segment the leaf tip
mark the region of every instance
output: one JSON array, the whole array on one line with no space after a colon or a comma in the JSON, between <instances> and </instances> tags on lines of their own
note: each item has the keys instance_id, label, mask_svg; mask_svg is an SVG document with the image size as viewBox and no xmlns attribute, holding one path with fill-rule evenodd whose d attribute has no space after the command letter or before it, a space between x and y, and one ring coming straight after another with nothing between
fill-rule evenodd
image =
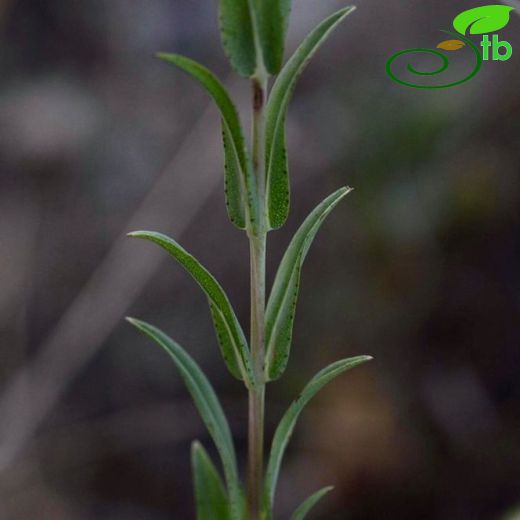
<instances>
[{"instance_id":1,"label":"leaf tip","mask_svg":"<svg viewBox=\"0 0 520 520\"><path fill-rule=\"evenodd\" d=\"M127 321L136 328L140 331L145 333L147 334L149 329L149 325L145 322L136 318L128 317L128 316L124 318Z\"/></svg>"},{"instance_id":2,"label":"leaf tip","mask_svg":"<svg viewBox=\"0 0 520 520\"><path fill-rule=\"evenodd\" d=\"M125 236L132 238L142 238L145 236L146 232L142 231L134 231L127 233L127 235Z\"/></svg>"},{"instance_id":3,"label":"leaf tip","mask_svg":"<svg viewBox=\"0 0 520 520\"><path fill-rule=\"evenodd\" d=\"M349 186L344 186L337 190L336 194L339 195L339 199L341 199L347 195L355 189Z\"/></svg>"},{"instance_id":4,"label":"leaf tip","mask_svg":"<svg viewBox=\"0 0 520 520\"><path fill-rule=\"evenodd\" d=\"M357 6L355 5L349 5L351 6L347 6L341 9L340 12L342 12L344 14L350 13L356 10L357 8Z\"/></svg>"},{"instance_id":5,"label":"leaf tip","mask_svg":"<svg viewBox=\"0 0 520 520\"><path fill-rule=\"evenodd\" d=\"M168 60L171 55L170 53L162 52L157 52L153 54L156 59L164 60Z\"/></svg>"},{"instance_id":6,"label":"leaf tip","mask_svg":"<svg viewBox=\"0 0 520 520\"><path fill-rule=\"evenodd\" d=\"M339 10L336 14L337 17L338 15L337 22L339 22L343 21L346 17L354 11L356 10L357 6L351 5L353 6L347 6Z\"/></svg>"},{"instance_id":7,"label":"leaf tip","mask_svg":"<svg viewBox=\"0 0 520 520\"><path fill-rule=\"evenodd\" d=\"M193 440L191 444L191 450L192 456L194 456L200 453L203 449L202 444L197 440Z\"/></svg>"},{"instance_id":8,"label":"leaf tip","mask_svg":"<svg viewBox=\"0 0 520 520\"><path fill-rule=\"evenodd\" d=\"M125 320L131 324L136 327L139 327L140 321L137 319L126 315Z\"/></svg>"}]
</instances>

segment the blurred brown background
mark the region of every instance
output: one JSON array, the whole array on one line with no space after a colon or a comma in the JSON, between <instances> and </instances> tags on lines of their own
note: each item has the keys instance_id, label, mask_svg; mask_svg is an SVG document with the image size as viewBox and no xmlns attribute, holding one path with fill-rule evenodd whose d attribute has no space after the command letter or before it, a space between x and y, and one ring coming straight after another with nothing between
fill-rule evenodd
<instances>
[{"instance_id":1,"label":"blurred brown background","mask_svg":"<svg viewBox=\"0 0 520 520\"><path fill-rule=\"evenodd\" d=\"M151 58L155 50L182 52L208 65L222 77L246 112L250 87L231 73L220 47L214 0L1 0L0 11L0 519L139 519L194 518L188 446L194 437L213 447L168 357L123 321L127 313L161 326L189 350L209 374L228 412L242 463L246 446L246 401L243 387L228 375L219 355L205 299L191 279L155 247L123 237L131 229L150 228L172 234L212 270L228 291L245 328L248 320L248 271L246 238L228 223L224 204L218 115L202 90L183 74ZM473 81L447 91L407 89L391 82L384 71L387 58L400 49L434 46L459 12L484 3L479 1L364 0L316 56L298 85L290 112L288 131L293 188L292 212L287 227L270 235L269 260L270 280L293 231L316 203L344 183L356 188L325 223L305 264L291 362L284 378L268 389L268 436L291 399L316 371L339 357L369 353L377 359L330 384L303 414L284 464L277 502L278 518L286 518L307 493L330 483L336 488L315 512L315 519L512 519L520 502L520 216L520 16L499 34L513 45L513 59L504 63L488 62ZM295 0L287 52L291 52L312 26L342 4L333 0Z\"/></svg>"}]
</instances>

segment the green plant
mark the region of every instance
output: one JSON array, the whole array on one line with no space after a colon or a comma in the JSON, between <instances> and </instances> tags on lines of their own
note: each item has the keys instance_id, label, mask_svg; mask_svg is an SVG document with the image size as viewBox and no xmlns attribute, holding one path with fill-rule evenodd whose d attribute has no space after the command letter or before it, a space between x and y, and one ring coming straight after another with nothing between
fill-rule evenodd
<instances>
[{"instance_id":1,"label":"green plant","mask_svg":"<svg viewBox=\"0 0 520 520\"><path fill-rule=\"evenodd\" d=\"M315 375L284 415L275 433L267 466L264 475L264 407L266 383L283 375L288 360L302 265L312 241L325 218L351 189L344 187L331 194L312 211L295 234L280 264L266 305L265 274L266 240L268 231L281 227L286 220L289 208L289 182L285 138L285 123L289 101L297 79L311 57L330 34L355 8L347 7L328 17L310 33L286 64L282 66L285 36L290 8L290 0L220 0L220 17L223 46L235 70L252 81L252 138L251 153L246 145L238 113L225 88L209 70L192 60L175 54L159 53L158 57L190 74L208 91L221 112L225 163L225 188L227 209L231 221L246 232L250 245L251 299L250 342L248 342L227 296L215 278L191 255L172 239L159 233L144 231L132 232L130 236L155 242L177 260L198 283L207 296L222 355L230 372L244 382L249 394L249 434L247 495L240 480L232 437L222 408L208 380L191 356L173 340L152 325L130 318L130 322L164 348L174 361L219 452L226 484L200 443L193 443L192 459L198 519L270 519L281 461L299 415L307 403L324 385L343 372L371 359L368 355L345 359L332 364ZM330 488L324 488L307 499L294 513L293 519L303 519L311 508ZM269 76L277 77L268 95Z\"/></svg>"}]
</instances>

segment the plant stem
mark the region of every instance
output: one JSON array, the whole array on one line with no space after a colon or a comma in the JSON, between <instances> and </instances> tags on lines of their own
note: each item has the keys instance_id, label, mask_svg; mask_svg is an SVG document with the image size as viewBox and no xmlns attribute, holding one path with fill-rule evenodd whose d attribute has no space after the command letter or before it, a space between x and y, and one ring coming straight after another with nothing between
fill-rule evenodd
<instances>
[{"instance_id":1,"label":"plant stem","mask_svg":"<svg viewBox=\"0 0 520 520\"><path fill-rule=\"evenodd\" d=\"M264 111L267 79L263 74L261 79L254 78L252 83L253 93L252 157L258 192L258 198L257 233L249 234L250 248L251 317L251 351L256 380L256 387L249 390L248 489L248 519L253 520L260 520L263 477L264 412L265 392L264 366L265 362L265 280L266 236L264 211L265 189L265 118Z\"/></svg>"}]
</instances>

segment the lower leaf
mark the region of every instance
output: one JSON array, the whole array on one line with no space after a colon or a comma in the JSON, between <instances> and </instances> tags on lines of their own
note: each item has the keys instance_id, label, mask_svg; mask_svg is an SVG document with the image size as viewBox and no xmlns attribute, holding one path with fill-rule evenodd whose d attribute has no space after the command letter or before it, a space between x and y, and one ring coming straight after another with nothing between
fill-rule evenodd
<instances>
[{"instance_id":1,"label":"lower leaf","mask_svg":"<svg viewBox=\"0 0 520 520\"><path fill-rule=\"evenodd\" d=\"M304 408L316 393L332 380L344 372L368 361L373 358L369 356L359 356L340 360L330 365L315 375L305 387L297 399L291 405L282 418L276 430L272 443L269 461L266 474L264 486L264 506L266 510L271 510L273 505L276 486L280 469L282 459L289 441L292 435L297 420Z\"/></svg>"},{"instance_id":2,"label":"lower leaf","mask_svg":"<svg viewBox=\"0 0 520 520\"><path fill-rule=\"evenodd\" d=\"M126 318L129 322L160 345L170 356L176 365L187 388L190 393L203 421L211 436L219 453L225 474L230 503L231 518L235 520L241 519L242 501L242 493L238 475L236 456L229 426L218 398L211 384L196 362L182 347L157 328L145 322L131 318Z\"/></svg>"}]
</instances>

